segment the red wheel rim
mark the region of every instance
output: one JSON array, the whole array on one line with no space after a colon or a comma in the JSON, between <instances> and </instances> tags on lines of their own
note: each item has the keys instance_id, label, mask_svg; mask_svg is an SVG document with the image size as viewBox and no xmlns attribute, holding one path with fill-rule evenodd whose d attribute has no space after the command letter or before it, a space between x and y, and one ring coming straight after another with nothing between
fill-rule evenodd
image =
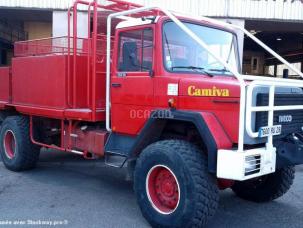
<instances>
[{"instance_id":1,"label":"red wheel rim","mask_svg":"<svg viewBox=\"0 0 303 228\"><path fill-rule=\"evenodd\" d=\"M4 143L3 141L4 146L4 150L6 155L9 159L12 159L14 157L15 153L16 146L16 142L14 133L10 130L8 130L5 132L4 139Z\"/></svg>"},{"instance_id":2,"label":"red wheel rim","mask_svg":"<svg viewBox=\"0 0 303 228\"><path fill-rule=\"evenodd\" d=\"M148 198L153 207L159 212L163 214L170 214L174 212L177 208L179 204L180 198L180 189L178 181L176 177L172 171L168 167L161 165L153 166L148 173L146 181L146 190Z\"/></svg>"}]
</instances>

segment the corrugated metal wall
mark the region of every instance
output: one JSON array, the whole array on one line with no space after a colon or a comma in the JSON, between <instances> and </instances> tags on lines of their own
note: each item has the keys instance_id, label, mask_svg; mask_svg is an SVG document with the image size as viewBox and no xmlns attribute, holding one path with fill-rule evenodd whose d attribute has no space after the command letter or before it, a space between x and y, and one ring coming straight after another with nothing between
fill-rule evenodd
<instances>
[{"instance_id":1,"label":"corrugated metal wall","mask_svg":"<svg viewBox=\"0 0 303 228\"><path fill-rule=\"evenodd\" d=\"M262 0L255 1L247 0L231 0L228 12L228 16L234 17L251 18L279 19L288 20L303 20L303 3L299 0L294 1L292 0L275 0L277 1L269 0L268 1Z\"/></svg>"},{"instance_id":2,"label":"corrugated metal wall","mask_svg":"<svg viewBox=\"0 0 303 228\"><path fill-rule=\"evenodd\" d=\"M176 11L189 13L193 15L200 15L222 17L250 18L286 20L292 20L303 21L303 2L300 0L132 0L130 1L146 5L160 5L172 10ZM72 4L73 0L0 0L0 7L24 7L37 8L60 9L65 9ZM100 2L104 2L103 0L99 0Z\"/></svg>"},{"instance_id":3,"label":"corrugated metal wall","mask_svg":"<svg viewBox=\"0 0 303 228\"><path fill-rule=\"evenodd\" d=\"M74 1L68 0L0 0L0 7L20 7L37 8L56 9L64 9L68 8L69 4Z\"/></svg>"}]
</instances>

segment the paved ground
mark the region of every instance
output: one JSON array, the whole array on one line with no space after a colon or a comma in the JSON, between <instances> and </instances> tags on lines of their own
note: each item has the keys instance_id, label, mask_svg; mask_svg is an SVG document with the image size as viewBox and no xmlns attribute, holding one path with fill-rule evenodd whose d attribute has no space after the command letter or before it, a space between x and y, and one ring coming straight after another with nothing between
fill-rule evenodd
<instances>
[{"instance_id":1,"label":"paved ground","mask_svg":"<svg viewBox=\"0 0 303 228\"><path fill-rule=\"evenodd\" d=\"M90 161L83 161L80 157L44 151L37 169L21 173L14 173L6 170L1 162L0 165L0 225L9 222L36 222L49 221L67 223L69 227L149 227L141 215L132 190L132 184L124 180L123 170L105 167L102 162ZM274 202L263 204L258 204L246 202L235 197L233 193L229 190L221 192L221 199L219 211L209 227L298 227L303 227L303 167L298 167L294 186L287 195Z\"/></svg>"}]
</instances>

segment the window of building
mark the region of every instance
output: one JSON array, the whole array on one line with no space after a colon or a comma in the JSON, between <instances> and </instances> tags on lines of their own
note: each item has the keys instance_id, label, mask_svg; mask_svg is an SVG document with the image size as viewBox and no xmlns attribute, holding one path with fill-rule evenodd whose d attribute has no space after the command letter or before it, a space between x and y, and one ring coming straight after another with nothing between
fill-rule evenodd
<instances>
[{"instance_id":1,"label":"window of building","mask_svg":"<svg viewBox=\"0 0 303 228\"><path fill-rule=\"evenodd\" d=\"M298 75L294 72L287 66L283 64L279 64L278 66L277 64L277 70L276 75L277 77L281 77L283 76L283 72L285 69L289 70L289 77L299 77L299 75ZM269 75L273 75L274 77L275 73L275 65L271 65L270 67L269 65L269 69L268 71ZM297 63L292 63L292 66L300 70L301 68L301 64L303 64L299 62Z\"/></svg>"}]
</instances>

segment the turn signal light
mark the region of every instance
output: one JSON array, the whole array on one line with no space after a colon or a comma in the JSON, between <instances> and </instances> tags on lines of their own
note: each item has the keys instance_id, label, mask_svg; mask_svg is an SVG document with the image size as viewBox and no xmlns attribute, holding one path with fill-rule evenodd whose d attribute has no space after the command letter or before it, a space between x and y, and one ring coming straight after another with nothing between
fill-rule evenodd
<instances>
[{"instance_id":1,"label":"turn signal light","mask_svg":"<svg viewBox=\"0 0 303 228\"><path fill-rule=\"evenodd\" d=\"M168 106L171 108L176 108L177 107L176 102L174 98L170 98L168 101Z\"/></svg>"}]
</instances>

